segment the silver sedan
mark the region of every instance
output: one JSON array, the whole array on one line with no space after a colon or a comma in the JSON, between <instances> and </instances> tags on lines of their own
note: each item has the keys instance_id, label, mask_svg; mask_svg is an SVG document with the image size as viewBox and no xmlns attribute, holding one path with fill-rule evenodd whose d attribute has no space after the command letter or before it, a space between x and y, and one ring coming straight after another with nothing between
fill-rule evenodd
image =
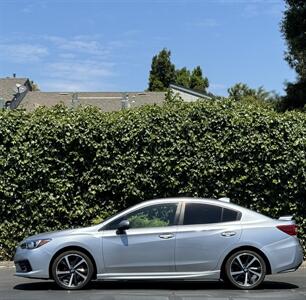
<instances>
[{"instance_id":1,"label":"silver sedan","mask_svg":"<svg viewBox=\"0 0 306 300\"><path fill-rule=\"evenodd\" d=\"M263 281L266 275L285 272L294 271L300 266L303 260L303 252L297 236L297 227L290 216L273 219L229 202L227 198L217 200L186 198L172 198L144 202L128 209L95 226L40 234L24 239L18 247L14 259L17 277L53 279L63 289L79 289L84 287L92 280L200 280L223 280L240 289L252 289L258 287Z\"/></svg>"}]
</instances>

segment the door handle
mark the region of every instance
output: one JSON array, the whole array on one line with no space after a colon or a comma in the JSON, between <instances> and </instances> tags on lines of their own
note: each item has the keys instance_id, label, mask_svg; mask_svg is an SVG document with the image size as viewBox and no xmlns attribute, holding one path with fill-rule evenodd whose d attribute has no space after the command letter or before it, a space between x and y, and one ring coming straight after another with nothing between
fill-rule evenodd
<instances>
[{"instance_id":1,"label":"door handle","mask_svg":"<svg viewBox=\"0 0 306 300\"><path fill-rule=\"evenodd\" d=\"M225 237L230 237L236 235L236 232L234 231L225 231L227 232L222 232L221 235Z\"/></svg>"},{"instance_id":2,"label":"door handle","mask_svg":"<svg viewBox=\"0 0 306 300\"><path fill-rule=\"evenodd\" d=\"M158 236L162 239L169 239L174 237L174 234L161 234Z\"/></svg>"}]
</instances>

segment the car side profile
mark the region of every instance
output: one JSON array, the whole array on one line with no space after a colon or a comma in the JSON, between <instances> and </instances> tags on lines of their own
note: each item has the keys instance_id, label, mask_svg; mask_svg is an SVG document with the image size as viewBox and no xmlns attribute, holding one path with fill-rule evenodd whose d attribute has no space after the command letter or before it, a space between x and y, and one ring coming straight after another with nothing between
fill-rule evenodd
<instances>
[{"instance_id":1,"label":"car side profile","mask_svg":"<svg viewBox=\"0 0 306 300\"><path fill-rule=\"evenodd\" d=\"M91 280L172 280L223 280L240 289L252 289L258 287L263 281L266 275L285 272L294 271L302 264L303 258L302 248L297 237L297 227L291 217L282 217L276 220L234 204L225 199L214 200L210 199L177 198L146 201L121 212L98 225L84 228L45 233L29 237L22 241L17 248L14 260L16 268L16 276L31 278L52 279L62 288L71 290L84 288Z\"/></svg>"}]
</instances>

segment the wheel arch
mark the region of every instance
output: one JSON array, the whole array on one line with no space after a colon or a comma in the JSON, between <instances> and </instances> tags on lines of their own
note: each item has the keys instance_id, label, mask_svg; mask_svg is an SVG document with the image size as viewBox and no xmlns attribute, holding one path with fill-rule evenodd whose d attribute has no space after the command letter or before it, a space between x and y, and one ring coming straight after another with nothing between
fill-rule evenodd
<instances>
[{"instance_id":1,"label":"wheel arch","mask_svg":"<svg viewBox=\"0 0 306 300\"><path fill-rule=\"evenodd\" d=\"M53 263L57 256L64 252L72 250L76 250L81 252L87 255L90 259L91 260L94 267L93 279L95 279L97 274L97 268L95 260L93 256L89 251L82 247L78 246L70 245L72 246L67 246L57 251L53 256L49 264L49 276L52 280L53 278L52 271L52 267Z\"/></svg>"},{"instance_id":2,"label":"wheel arch","mask_svg":"<svg viewBox=\"0 0 306 300\"><path fill-rule=\"evenodd\" d=\"M260 255L263 259L266 265L266 273L267 275L272 274L271 265L266 255L259 249L253 246L241 246L239 247L234 249L229 252L224 259L222 263L221 268L220 278L222 278L223 279L225 275L225 265L229 257L236 252L243 250L248 250L253 251Z\"/></svg>"}]
</instances>

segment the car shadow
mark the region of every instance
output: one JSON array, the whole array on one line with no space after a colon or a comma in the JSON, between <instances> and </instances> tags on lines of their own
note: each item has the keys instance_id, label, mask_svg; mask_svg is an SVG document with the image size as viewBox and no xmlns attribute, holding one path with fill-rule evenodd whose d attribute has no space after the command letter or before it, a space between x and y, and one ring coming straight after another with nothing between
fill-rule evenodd
<instances>
[{"instance_id":1,"label":"car shadow","mask_svg":"<svg viewBox=\"0 0 306 300\"><path fill-rule=\"evenodd\" d=\"M227 285L222 282L215 282L187 281L141 281L97 281L93 281L84 289L89 290L188 290L221 290L219 289L228 290L240 290L231 287ZM40 282L35 282L19 284L13 287L18 290L62 290L52 281L38 281ZM266 281L256 290L288 290L300 288L298 286L290 283L282 282L270 281Z\"/></svg>"}]
</instances>

